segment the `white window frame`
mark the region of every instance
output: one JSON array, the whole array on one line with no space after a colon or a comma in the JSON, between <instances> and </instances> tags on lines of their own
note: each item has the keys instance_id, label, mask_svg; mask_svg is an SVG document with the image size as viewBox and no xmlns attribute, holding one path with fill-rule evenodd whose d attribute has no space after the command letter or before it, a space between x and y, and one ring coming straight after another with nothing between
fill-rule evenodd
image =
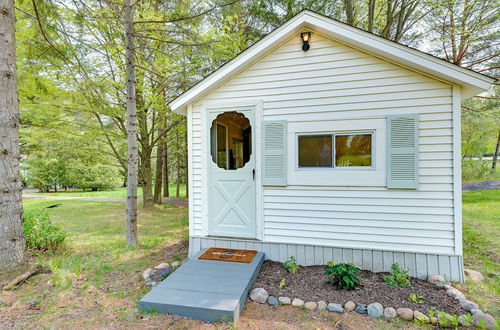
<instances>
[{"instance_id":1,"label":"white window frame","mask_svg":"<svg viewBox=\"0 0 500 330\"><path fill-rule=\"evenodd\" d=\"M300 171L329 170L341 171L350 170L376 170L376 135L376 130L371 130L369 131L340 131L332 132L298 133L296 135L296 169ZM336 161L335 156L335 152L336 148L335 143L335 136L358 135L371 135L371 142L372 146L371 151L371 166L346 166L338 167L335 165ZM313 137L316 136L332 136L332 166L299 166L299 139L302 137Z\"/></svg>"}]
</instances>

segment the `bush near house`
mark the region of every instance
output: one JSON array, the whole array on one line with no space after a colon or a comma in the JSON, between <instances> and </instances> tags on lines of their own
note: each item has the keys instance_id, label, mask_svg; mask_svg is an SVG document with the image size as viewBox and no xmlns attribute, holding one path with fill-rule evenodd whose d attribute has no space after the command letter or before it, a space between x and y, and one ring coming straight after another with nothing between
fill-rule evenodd
<instances>
[{"instance_id":1,"label":"bush near house","mask_svg":"<svg viewBox=\"0 0 500 330\"><path fill-rule=\"evenodd\" d=\"M336 264L330 261L325 265L323 266L326 270L324 274L329 277L331 277L330 282L335 285L342 289L350 290L354 289L358 287L360 283L362 278L360 274L360 269L356 267L350 263L342 263Z\"/></svg>"}]
</instances>

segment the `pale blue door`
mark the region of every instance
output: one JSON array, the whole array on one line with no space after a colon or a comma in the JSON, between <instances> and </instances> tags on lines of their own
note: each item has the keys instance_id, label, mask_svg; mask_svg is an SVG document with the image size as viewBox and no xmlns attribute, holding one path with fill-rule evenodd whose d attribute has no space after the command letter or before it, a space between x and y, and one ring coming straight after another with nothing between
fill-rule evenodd
<instances>
[{"instance_id":1,"label":"pale blue door","mask_svg":"<svg viewBox=\"0 0 500 330\"><path fill-rule=\"evenodd\" d=\"M238 109L234 110L229 109L219 110L208 110L207 122L209 134L208 145L209 154L208 161L209 186L208 191L209 215L209 235L214 236L249 238L256 238L256 230L255 211L256 207L255 170L255 157L253 127L254 129L254 112L253 108Z\"/></svg>"}]
</instances>

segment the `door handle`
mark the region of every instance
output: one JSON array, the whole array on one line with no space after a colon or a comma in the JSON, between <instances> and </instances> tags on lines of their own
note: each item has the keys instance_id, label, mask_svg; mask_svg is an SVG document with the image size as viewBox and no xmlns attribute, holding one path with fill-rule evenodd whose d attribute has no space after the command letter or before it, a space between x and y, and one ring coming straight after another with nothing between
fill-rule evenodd
<instances>
[{"instance_id":1,"label":"door handle","mask_svg":"<svg viewBox=\"0 0 500 330\"><path fill-rule=\"evenodd\" d=\"M252 170L253 180L255 180L255 169Z\"/></svg>"}]
</instances>

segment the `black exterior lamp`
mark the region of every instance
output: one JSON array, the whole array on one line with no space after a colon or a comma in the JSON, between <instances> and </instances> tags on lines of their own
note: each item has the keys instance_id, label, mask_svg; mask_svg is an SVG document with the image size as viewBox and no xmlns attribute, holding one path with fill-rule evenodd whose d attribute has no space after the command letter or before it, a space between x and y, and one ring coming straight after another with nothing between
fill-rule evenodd
<instances>
[{"instance_id":1,"label":"black exterior lamp","mask_svg":"<svg viewBox=\"0 0 500 330\"><path fill-rule=\"evenodd\" d=\"M303 42L302 49L304 52L310 49L309 41L311 36L311 32L302 32L301 34L301 38Z\"/></svg>"}]
</instances>

